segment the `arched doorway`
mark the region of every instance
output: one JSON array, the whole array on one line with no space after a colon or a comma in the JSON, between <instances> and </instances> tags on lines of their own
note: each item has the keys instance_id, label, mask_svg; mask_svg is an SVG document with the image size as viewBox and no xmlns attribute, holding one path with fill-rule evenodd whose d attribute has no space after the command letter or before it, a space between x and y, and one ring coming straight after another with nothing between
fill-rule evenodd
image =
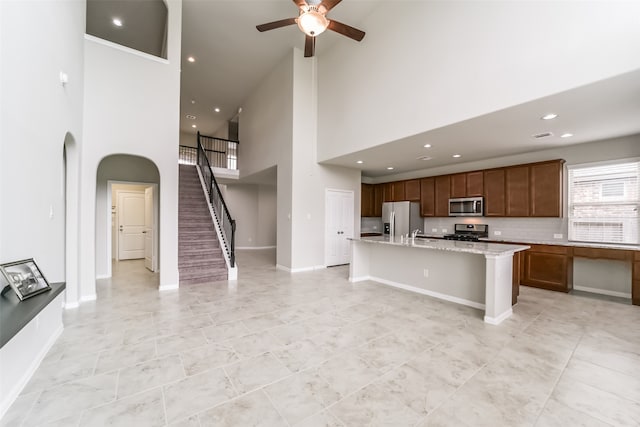
<instances>
[{"instance_id":1,"label":"arched doorway","mask_svg":"<svg viewBox=\"0 0 640 427\"><path fill-rule=\"evenodd\" d=\"M128 259L145 259L149 254L149 264L145 261L144 265L150 270L155 271L159 270L159 244L160 234L158 225L160 216L159 210L160 180L159 172L154 162L146 158L133 155L117 154L104 157L97 168L96 189L96 220L95 224L96 240L96 249L95 262L97 279L111 277L112 269L112 261L121 259L113 250L115 241L124 243L131 246ZM150 217L146 214L151 211L150 228L143 228L134 224L139 216L139 209L143 209L143 221ZM128 215L133 218L131 228L126 221L122 221L125 211L134 212ZM142 243L142 249L136 246ZM117 195L128 195L123 198ZM151 200L147 203L150 194Z\"/></svg>"},{"instance_id":2,"label":"arched doorway","mask_svg":"<svg viewBox=\"0 0 640 427\"><path fill-rule=\"evenodd\" d=\"M71 308L78 307L79 303L79 283L78 279L79 275L78 264L79 242L79 230L78 226L79 212L79 161L78 148L75 139L72 134L67 133L64 140L62 153L63 167L63 191L65 215L64 227L65 245L65 280L66 284L65 303L65 308Z\"/></svg>"}]
</instances>

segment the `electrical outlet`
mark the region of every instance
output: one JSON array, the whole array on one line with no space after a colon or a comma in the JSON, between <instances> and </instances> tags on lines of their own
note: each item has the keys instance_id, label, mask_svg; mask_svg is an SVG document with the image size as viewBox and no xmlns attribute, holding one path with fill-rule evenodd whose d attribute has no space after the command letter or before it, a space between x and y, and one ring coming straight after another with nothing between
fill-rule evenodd
<instances>
[{"instance_id":1,"label":"electrical outlet","mask_svg":"<svg viewBox=\"0 0 640 427\"><path fill-rule=\"evenodd\" d=\"M375 224L373 227L373 230L377 230L377 226Z\"/></svg>"},{"instance_id":2,"label":"electrical outlet","mask_svg":"<svg viewBox=\"0 0 640 427\"><path fill-rule=\"evenodd\" d=\"M429 277L429 270L425 268L423 271L424 277L427 278Z\"/></svg>"},{"instance_id":3,"label":"electrical outlet","mask_svg":"<svg viewBox=\"0 0 640 427\"><path fill-rule=\"evenodd\" d=\"M563 238L563 234L559 233L555 233L553 236L554 239L561 239Z\"/></svg>"},{"instance_id":4,"label":"electrical outlet","mask_svg":"<svg viewBox=\"0 0 640 427\"><path fill-rule=\"evenodd\" d=\"M495 230L494 233L495 236L500 236L502 234L501 231Z\"/></svg>"},{"instance_id":5,"label":"electrical outlet","mask_svg":"<svg viewBox=\"0 0 640 427\"><path fill-rule=\"evenodd\" d=\"M445 228L443 228L442 231L442 233L446 233L449 231Z\"/></svg>"},{"instance_id":6,"label":"electrical outlet","mask_svg":"<svg viewBox=\"0 0 640 427\"><path fill-rule=\"evenodd\" d=\"M437 233L437 228L432 228L431 231L435 233Z\"/></svg>"}]
</instances>

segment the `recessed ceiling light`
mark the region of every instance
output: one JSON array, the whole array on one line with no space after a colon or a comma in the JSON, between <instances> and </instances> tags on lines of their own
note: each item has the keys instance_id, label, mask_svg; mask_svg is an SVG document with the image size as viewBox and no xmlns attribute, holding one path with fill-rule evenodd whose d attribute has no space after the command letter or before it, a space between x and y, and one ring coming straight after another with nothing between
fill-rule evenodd
<instances>
[{"instance_id":1,"label":"recessed ceiling light","mask_svg":"<svg viewBox=\"0 0 640 427\"><path fill-rule=\"evenodd\" d=\"M561 138L566 138L571 137L574 135L571 133L565 133L561 135Z\"/></svg>"},{"instance_id":2,"label":"recessed ceiling light","mask_svg":"<svg viewBox=\"0 0 640 427\"><path fill-rule=\"evenodd\" d=\"M460 158L461 156L461 154L455 154L451 156L454 158Z\"/></svg>"},{"instance_id":3,"label":"recessed ceiling light","mask_svg":"<svg viewBox=\"0 0 640 427\"><path fill-rule=\"evenodd\" d=\"M392 170L395 168L393 167L387 167L387 170Z\"/></svg>"},{"instance_id":4,"label":"recessed ceiling light","mask_svg":"<svg viewBox=\"0 0 640 427\"><path fill-rule=\"evenodd\" d=\"M186 118L191 120L195 120L197 117L193 115L186 115Z\"/></svg>"},{"instance_id":5,"label":"recessed ceiling light","mask_svg":"<svg viewBox=\"0 0 640 427\"><path fill-rule=\"evenodd\" d=\"M195 104L196 102L196 101L192 99L191 102L191 104Z\"/></svg>"},{"instance_id":6,"label":"recessed ceiling light","mask_svg":"<svg viewBox=\"0 0 640 427\"><path fill-rule=\"evenodd\" d=\"M192 62L191 63L195 62L195 58L192 56L190 56L187 58L188 62Z\"/></svg>"},{"instance_id":7,"label":"recessed ceiling light","mask_svg":"<svg viewBox=\"0 0 640 427\"><path fill-rule=\"evenodd\" d=\"M123 23L121 19L117 18L113 18L112 21L113 25L114 25L118 27L122 27Z\"/></svg>"},{"instance_id":8,"label":"recessed ceiling light","mask_svg":"<svg viewBox=\"0 0 640 427\"><path fill-rule=\"evenodd\" d=\"M364 162L361 160L359 160L355 163L359 164L363 164Z\"/></svg>"},{"instance_id":9,"label":"recessed ceiling light","mask_svg":"<svg viewBox=\"0 0 640 427\"><path fill-rule=\"evenodd\" d=\"M558 117L558 115L553 113L549 113L541 117L542 120L550 120L554 119Z\"/></svg>"},{"instance_id":10,"label":"recessed ceiling light","mask_svg":"<svg viewBox=\"0 0 640 427\"><path fill-rule=\"evenodd\" d=\"M217 114L218 113L221 111L220 108L216 107L215 109L214 107L214 110Z\"/></svg>"},{"instance_id":11,"label":"recessed ceiling light","mask_svg":"<svg viewBox=\"0 0 640 427\"><path fill-rule=\"evenodd\" d=\"M431 144L426 144L425 143L424 148L431 148Z\"/></svg>"},{"instance_id":12,"label":"recessed ceiling light","mask_svg":"<svg viewBox=\"0 0 640 427\"><path fill-rule=\"evenodd\" d=\"M196 128L197 127L196 124L192 124L192 128Z\"/></svg>"}]
</instances>

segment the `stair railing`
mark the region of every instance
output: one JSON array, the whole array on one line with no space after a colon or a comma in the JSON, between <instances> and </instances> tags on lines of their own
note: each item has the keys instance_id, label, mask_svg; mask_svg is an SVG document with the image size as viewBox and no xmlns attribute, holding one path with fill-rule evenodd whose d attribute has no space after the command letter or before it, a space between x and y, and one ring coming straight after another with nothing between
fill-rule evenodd
<instances>
[{"instance_id":1,"label":"stair railing","mask_svg":"<svg viewBox=\"0 0 640 427\"><path fill-rule=\"evenodd\" d=\"M224 242L229 258L231 268L235 267L235 238L236 222L231 216L223 197L214 175L206 152L200 140L200 135L198 131L198 148L197 163L203 176L208 193L210 202L217 217L221 229Z\"/></svg>"}]
</instances>

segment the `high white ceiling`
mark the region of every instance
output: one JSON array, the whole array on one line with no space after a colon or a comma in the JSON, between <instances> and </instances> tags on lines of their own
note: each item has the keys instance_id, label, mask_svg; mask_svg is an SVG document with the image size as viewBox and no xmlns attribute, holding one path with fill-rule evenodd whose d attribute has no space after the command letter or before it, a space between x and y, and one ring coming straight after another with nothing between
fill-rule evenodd
<instances>
[{"instance_id":1,"label":"high white ceiling","mask_svg":"<svg viewBox=\"0 0 640 427\"><path fill-rule=\"evenodd\" d=\"M298 8L292 0L183 0L181 100L181 131L195 134L197 130L205 134L212 134L234 117L244 101L263 78L296 46L304 51L304 35L295 25L261 33L256 30L256 25L298 16ZM382 2L366 0L344 0L329 12L327 16L355 27ZM345 37L328 31L318 37L315 54L319 56L334 43L357 43ZM196 121L187 119L185 115L193 115L197 117ZM196 61L191 63L186 60L191 55ZM216 107L221 109L219 113L213 112ZM191 127L196 123L197 129Z\"/></svg>"},{"instance_id":2,"label":"high white ceiling","mask_svg":"<svg viewBox=\"0 0 640 427\"><path fill-rule=\"evenodd\" d=\"M330 160L326 163L362 169L363 175L382 179L386 175L534 151L626 135L640 133L640 69L634 72L431 131ZM262 33L256 30L255 25L297 16L297 7L292 0L183 0L181 99L181 132L212 134L225 126L227 121L234 118L242 104L267 73L295 47L303 49L304 36L295 25ZM331 11L328 16L368 32L385 30L362 27L361 23L383 0L344 0ZM354 48L365 48L366 44L360 45L349 39L329 31L319 36L315 54L321 62L322 54L338 43L354 44ZM122 8L123 0L90 0ZM539 120L546 112L556 112L560 117L551 121ZM549 131L555 135L542 139L534 139L532 135ZM566 131L575 135L570 138L559 138ZM271 171L258 179L274 178ZM458 159L451 158L456 152L463 155ZM186 60L189 56L196 58L192 64ZM431 160L417 160L423 156L430 156ZM197 116L195 120L187 119L186 115ZM124 3L139 4L149 0ZM433 146L429 149L422 147L427 143ZM360 166L356 160L365 161Z\"/></svg>"}]
</instances>

